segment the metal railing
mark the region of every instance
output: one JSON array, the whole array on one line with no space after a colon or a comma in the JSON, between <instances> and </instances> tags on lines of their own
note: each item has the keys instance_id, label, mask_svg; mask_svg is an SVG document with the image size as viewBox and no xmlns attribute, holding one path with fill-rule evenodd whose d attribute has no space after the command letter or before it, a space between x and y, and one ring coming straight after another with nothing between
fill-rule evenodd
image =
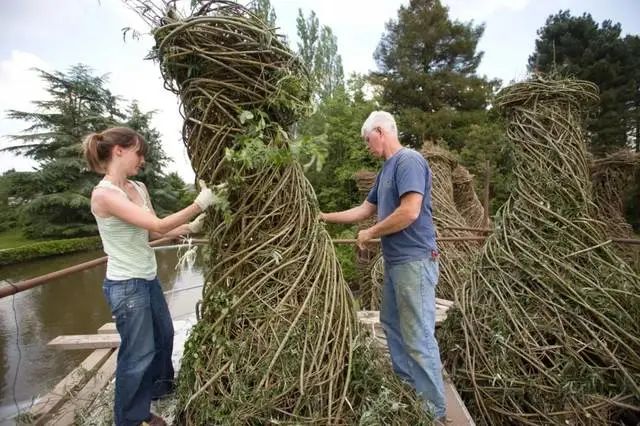
<instances>
[{"instance_id":1,"label":"metal railing","mask_svg":"<svg viewBox=\"0 0 640 426\"><path fill-rule=\"evenodd\" d=\"M57 271L14 283L9 283L0 289L0 299L46 283L52 280L102 264L107 262L107 255L99 258L68 267ZM465 236L461 237L443 237L437 238L437 242L476 241L480 241L485 240L488 236ZM166 243L174 242L176 239L168 238L161 238L150 243L150 247L165 247L169 248L182 246L182 244L167 246L162 245ZM483 233L492 233L493 229L481 228L453 227L443 227L443 229L454 230L459 230ZM627 239L613 238L603 243L604 245L610 242L622 244L640 245L640 239ZM356 244L356 239L333 239L333 244ZM191 244L204 244L209 241L205 239L191 239ZM371 241L374 242L380 242L379 238Z\"/></svg>"}]
</instances>

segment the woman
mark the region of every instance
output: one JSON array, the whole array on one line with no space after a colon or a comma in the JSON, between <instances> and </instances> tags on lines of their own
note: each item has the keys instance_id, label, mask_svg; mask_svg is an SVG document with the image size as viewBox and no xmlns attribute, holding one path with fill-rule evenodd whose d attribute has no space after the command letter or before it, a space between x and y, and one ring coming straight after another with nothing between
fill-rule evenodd
<instances>
[{"instance_id":1,"label":"woman","mask_svg":"<svg viewBox=\"0 0 640 426\"><path fill-rule=\"evenodd\" d=\"M213 202L213 192L201 181L201 190L194 203L182 210L161 219L156 217L145 184L127 179L136 175L144 164L147 147L143 137L129 128L117 127L88 135L83 144L84 156L91 170L105 176L92 192L91 210L96 219L104 250L108 256L106 276L103 287L104 293L116 320L116 326L121 338L117 362L114 411L116 425L165 424L164 420L150 412L150 401L173 391L173 369L171 361L173 338L172 320L157 277L155 255L149 244L149 238L173 237L201 231L204 217L203 213L191 223L187 223L191 218L207 209Z\"/></svg>"}]
</instances>

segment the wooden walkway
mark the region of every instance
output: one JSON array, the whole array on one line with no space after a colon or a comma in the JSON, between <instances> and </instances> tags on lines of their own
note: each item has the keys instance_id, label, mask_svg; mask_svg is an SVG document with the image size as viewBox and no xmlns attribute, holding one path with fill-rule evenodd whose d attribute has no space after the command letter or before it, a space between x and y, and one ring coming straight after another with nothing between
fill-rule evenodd
<instances>
[{"instance_id":1,"label":"wooden walkway","mask_svg":"<svg viewBox=\"0 0 640 426\"><path fill-rule=\"evenodd\" d=\"M108 323L97 329L97 334L87 335L60 336L49 342L49 346L59 349L93 349L92 353L76 368L64 378L46 395L35 404L28 414L34 425L70 425L75 423L76 413L89 407L101 394L114 376L120 340L114 323ZM475 425L452 383L445 374L445 380L449 425L454 426ZM378 311L360 311L357 318L368 330L382 348L386 351L386 341L380 325ZM446 317L446 313L453 302L437 299L436 324L441 323Z\"/></svg>"},{"instance_id":2,"label":"wooden walkway","mask_svg":"<svg viewBox=\"0 0 640 426\"><path fill-rule=\"evenodd\" d=\"M447 407L447 426L474 426L476 425L446 371L444 369L445 391ZM357 318L367 327L377 343L388 356L388 352L386 338L380 323L378 311L360 311ZM447 311L453 304L453 302L443 299L436 298L436 327L446 319Z\"/></svg>"}]
</instances>

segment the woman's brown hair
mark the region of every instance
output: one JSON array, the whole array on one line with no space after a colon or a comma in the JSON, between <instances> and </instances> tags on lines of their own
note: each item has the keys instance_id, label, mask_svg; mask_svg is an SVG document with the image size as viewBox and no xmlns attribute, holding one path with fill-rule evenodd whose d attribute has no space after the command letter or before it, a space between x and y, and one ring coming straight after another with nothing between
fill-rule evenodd
<instances>
[{"instance_id":1,"label":"woman's brown hair","mask_svg":"<svg viewBox=\"0 0 640 426\"><path fill-rule=\"evenodd\" d=\"M106 173L106 167L110 160L113 147L118 146L125 148L129 148L136 145L140 154L145 155L148 148L144 138L138 133L130 128L122 127L114 127L105 130L99 133L92 133L86 136L83 142L83 149L84 157L92 171L99 173Z\"/></svg>"}]
</instances>

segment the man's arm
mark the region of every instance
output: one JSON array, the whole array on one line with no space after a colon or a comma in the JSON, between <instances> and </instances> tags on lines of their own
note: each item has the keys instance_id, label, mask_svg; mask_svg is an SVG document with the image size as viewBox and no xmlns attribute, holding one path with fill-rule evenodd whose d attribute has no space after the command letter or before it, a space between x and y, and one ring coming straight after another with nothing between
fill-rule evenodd
<instances>
[{"instance_id":1,"label":"man's arm","mask_svg":"<svg viewBox=\"0 0 640 426\"><path fill-rule=\"evenodd\" d=\"M416 220L419 215L422 205L423 195L416 192L409 192L401 197L399 206L387 217L382 221L377 223L369 228L363 230L358 233L357 244L363 250L366 242L372 239L391 234L403 230Z\"/></svg>"},{"instance_id":2,"label":"man's arm","mask_svg":"<svg viewBox=\"0 0 640 426\"><path fill-rule=\"evenodd\" d=\"M358 222L368 218L375 214L377 209L375 204L373 204L365 200L361 205L348 210L338 212L326 213L320 213L320 220L327 222L343 224L350 224Z\"/></svg>"}]
</instances>

